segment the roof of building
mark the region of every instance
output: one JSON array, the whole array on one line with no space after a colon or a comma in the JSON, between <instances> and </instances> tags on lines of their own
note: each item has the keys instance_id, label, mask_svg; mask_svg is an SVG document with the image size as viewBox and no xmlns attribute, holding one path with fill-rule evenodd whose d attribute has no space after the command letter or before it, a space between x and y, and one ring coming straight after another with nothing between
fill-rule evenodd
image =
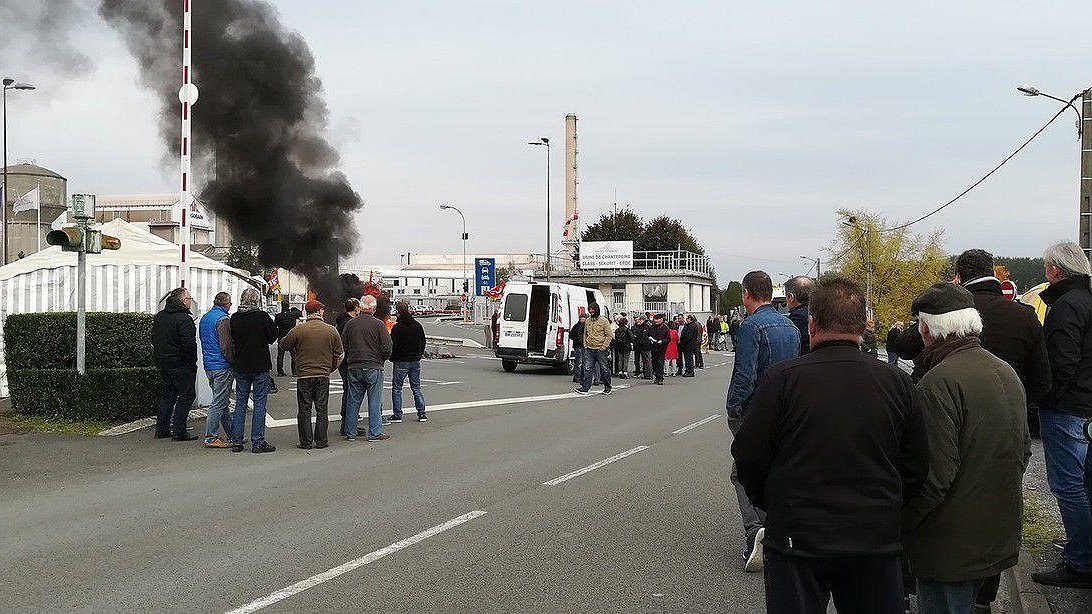
<instances>
[{"instance_id":1,"label":"roof of building","mask_svg":"<svg viewBox=\"0 0 1092 614\"><path fill-rule=\"evenodd\" d=\"M9 165L6 170L9 175L14 174L33 176L54 178L64 180L66 180L66 178L51 170L37 165L26 163L19 163L21 164Z\"/></svg>"}]
</instances>

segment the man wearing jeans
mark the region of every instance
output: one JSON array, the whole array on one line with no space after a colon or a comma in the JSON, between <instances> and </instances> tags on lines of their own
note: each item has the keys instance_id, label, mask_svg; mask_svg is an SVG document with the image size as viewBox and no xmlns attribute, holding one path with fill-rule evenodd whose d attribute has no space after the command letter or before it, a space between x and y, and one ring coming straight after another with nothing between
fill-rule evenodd
<instances>
[{"instance_id":1,"label":"man wearing jeans","mask_svg":"<svg viewBox=\"0 0 1092 614\"><path fill-rule=\"evenodd\" d=\"M230 363L232 354L229 311L232 304L230 294L226 292L220 292L215 295L212 308L202 317L199 327L203 364L212 392L212 398L209 405L204 442L205 448L231 448L231 417L229 409L230 395L234 379L234 374ZM223 437L217 435L218 427L222 427Z\"/></svg>"},{"instance_id":2,"label":"man wearing jeans","mask_svg":"<svg viewBox=\"0 0 1092 614\"><path fill-rule=\"evenodd\" d=\"M1092 416L1092 298L1089 261L1079 246L1069 241L1050 246L1044 254L1045 273L1050 286L1039 295L1050 308L1044 324L1044 336L1051 369L1051 386L1040 408L1040 429L1049 486L1057 501L1068 540L1063 552L1063 561L1052 570L1032 574L1033 580L1044 585L1092 589L1092 455L1083 433L1084 422Z\"/></svg>"},{"instance_id":3,"label":"man wearing jeans","mask_svg":"<svg viewBox=\"0 0 1092 614\"><path fill-rule=\"evenodd\" d=\"M271 316L261 309L261 297L256 289L249 288L242 293L238 311L230 317L230 329L234 358L233 364L236 380L236 405L232 421L232 452L242 452L248 401L253 393L253 409L251 435L251 452L256 453L267 453L276 451L276 447L265 440L266 401L270 389L272 364L269 345L277 339L277 329Z\"/></svg>"},{"instance_id":4,"label":"man wearing jeans","mask_svg":"<svg viewBox=\"0 0 1092 614\"><path fill-rule=\"evenodd\" d=\"M604 386L603 394L608 395L612 393L610 359L607 352L613 339L613 332L606 318L601 316L600 307L595 303L591 303L588 308L590 317L584 322L583 338L584 344L584 366L581 386L575 389L577 393L583 395L590 394L590 389L596 379L601 380Z\"/></svg>"},{"instance_id":5,"label":"man wearing jeans","mask_svg":"<svg viewBox=\"0 0 1092 614\"><path fill-rule=\"evenodd\" d=\"M382 398L383 364L392 354L392 340L384 322L375 317L377 302L375 297L366 294L361 300L361 313L344 325L342 336L348 367L348 400L346 410L345 438L349 441L355 441L358 431L359 414L363 399L367 397L369 418L368 441L382 441L391 437L383 432L382 409Z\"/></svg>"},{"instance_id":6,"label":"man wearing jeans","mask_svg":"<svg viewBox=\"0 0 1092 614\"><path fill-rule=\"evenodd\" d=\"M751 314L741 325L735 343L735 363L727 394L726 407L729 427L734 437L738 432L758 381L772 364L798 357L801 345L799 331L790 319L775 310L772 305L772 280L764 271L752 271L742 279L744 308ZM764 536L765 513L751 504L747 493L738 476L734 462L730 478L734 485L746 536L745 572L757 572L763 569L762 543Z\"/></svg>"},{"instance_id":7,"label":"man wearing jeans","mask_svg":"<svg viewBox=\"0 0 1092 614\"><path fill-rule=\"evenodd\" d=\"M406 301L400 301L396 304L397 320L391 331L392 351L390 358L393 364L392 393L393 414L390 420L393 423L401 423L403 414L402 407L402 388L408 375L419 423L427 421L425 400L421 387L421 360L424 353L426 340L422 325L413 317L410 306Z\"/></svg>"}]
</instances>

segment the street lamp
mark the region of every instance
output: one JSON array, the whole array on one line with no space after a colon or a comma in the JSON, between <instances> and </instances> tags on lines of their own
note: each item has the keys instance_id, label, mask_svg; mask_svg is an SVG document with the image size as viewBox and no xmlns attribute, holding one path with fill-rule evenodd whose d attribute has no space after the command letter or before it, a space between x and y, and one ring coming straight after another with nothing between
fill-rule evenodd
<instances>
[{"instance_id":1,"label":"street lamp","mask_svg":"<svg viewBox=\"0 0 1092 614\"><path fill-rule=\"evenodd\" d=\"M2 212L3 249L0 255L0 266L7 265L8 237L7 203L9 196L7 149L7 128L6 94L9 89L16 90L34 90L35 86L26 83L18 82L10 78L3 78L3 150L3 202L0 202L0 208Z\"/></svg>"},{"instance_id":2,"label":"street lamp","mask_svg":"<svg viewBox=\"0 0 1092 614\"><path fill-rule=\"evenodd\" d=\"M865 235L868 245L865 257L866 279L866 311L868 319L873 319L873 313L872 284L873 268L872 245L872 230L871 225L867 228L862 227L855 216L851 216L846 220L841 221L844 226L856 228Z\"/></svg>"},{"instance_id":3,"label":"street lamp","mask_svg":"<svg viewBox=\"0 0 1092 614\"><path fill-rule=\"evenodd\" d=\"M1017 90L1026 96L1031 97L1041 96L1047 98L1063 103L1073 110L1077 117L1076 127L1078 140L1082 133L1082 116L1080 110L1073 104L1077 99L1081 98L1084 93L1083 91L1077 94L1068 100L1043 92L1037 88L1027 84L1016 87Z\"/></svg>"},{"instance_id":4,"label":"street lamp","mask_svg":"<svg viewBox=\"0 0 1092 614\"><path fill-rule=\"evenodd\" d=\"M821 258L818 257L814 258L809 257L805 255L801 255L800 258L815 264L816 268L816 279L819 279L821 276Z\"/></svg>"},{"instance_id":5,"label":"street lamp","mask_svg":"<svg viewBox=\"0 0 1092 614\"><path fill-rule=\"evenodd\" d=\"M467 275L466 244L468 237L466 230L465 217L459 208L446 204L440 204L440 210L453 210L459 214L462 221L463 265L463 277L464 281L463 300L464 319L468 318L467 303L469 296L469 281Z\"/></svg>"},{"instance_id":6,"label":"street lamp","mask_svg":"<svg viewBox=\"0 0 1092 614\"><path fill-rule=\"evenodd\" d=\"M537 141L528 142L528 145L537 146L545 146L547 151L546 160L546 254L545 271L547 282L550 278L550 268L551 264L550 257L550 244L551 242L550 235L550 143L548 137L542 137Z\"/></svg>"}]
</instances>

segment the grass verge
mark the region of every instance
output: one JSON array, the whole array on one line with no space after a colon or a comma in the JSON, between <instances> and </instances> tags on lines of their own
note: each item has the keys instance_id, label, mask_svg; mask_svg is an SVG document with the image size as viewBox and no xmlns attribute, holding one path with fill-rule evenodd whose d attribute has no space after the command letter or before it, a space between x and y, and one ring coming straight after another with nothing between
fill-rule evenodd
<instances>
[{"instance_id":1,"label":"grass verge","mask_svg":"<svg viewBox=\"0 0 1092 614\"><path fill-rule=\"evenodd\" d=\"M1038 492L1025 490L1023 500L1023 524L1022 545L1036 557L1040 557L1044 551L1059 534L1060 529L1058 521L1049 513Z\"/></svg>"},{"instance_id":2,"label":"grass verge","mask_svg":"<svg viewBox=\"0 0 1092 614\"><path fill-rule=\"evenodd\" d=\"M93 436L106 429L116 426L116 422L106 421L84 420L78 421L55 417L30 415L14 413L3 417L16 431L34 431L38 432L89 435Z\"/></svg>"}]
</instances>

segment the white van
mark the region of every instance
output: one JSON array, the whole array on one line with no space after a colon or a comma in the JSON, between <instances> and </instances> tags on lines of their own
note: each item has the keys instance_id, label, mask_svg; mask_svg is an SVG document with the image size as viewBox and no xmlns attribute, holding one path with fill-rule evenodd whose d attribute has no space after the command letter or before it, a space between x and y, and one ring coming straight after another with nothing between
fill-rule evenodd
<instances>
[{"instance_id":1,"label":"white van","mask_svg":"<svg viewBox=\"0 0 1092 614\"><path fill-rule=\"evenodd\" d=\"M514 372L518 363L554 366L567 373L572 373L574 366L572 344L568 334L581 313L586 313L590 303L599 304L602 317L611 318L603 295L599 290L566 284L537 282L511 282L506 285L501 300L501 317L499 321L499 341L495 350L496 356L502 359L502 366L506 372Z\"/></svg>"}]
</instances>

